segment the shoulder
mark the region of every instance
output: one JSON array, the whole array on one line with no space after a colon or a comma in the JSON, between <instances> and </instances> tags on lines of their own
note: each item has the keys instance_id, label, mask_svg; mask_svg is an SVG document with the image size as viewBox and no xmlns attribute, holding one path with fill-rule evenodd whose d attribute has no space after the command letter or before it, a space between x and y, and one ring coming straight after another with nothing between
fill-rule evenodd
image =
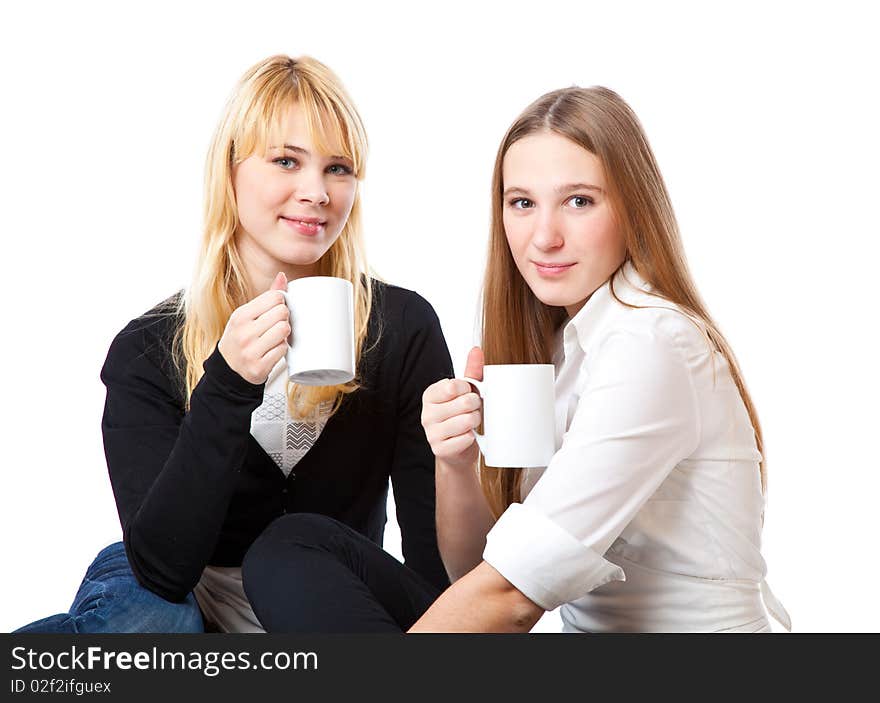
<instances>
[{"instance_id":1,"label":"shoulder","mask_svg":"<svg viewBox=\"0 0 880 703\"><path fill-rule=\"evenodd\" d=\"M102 372L124 369L132 363L145 358L161 368L168 368L171 357L173 339L177 330L184 321L180 307L183 291L178 291L127 323L115 336L109 348Z\"/></svg>"},{"instance_id":2,"label":"shoulder","mask_svg":"<svg viewBox=\"0 0 880 703\"><path fill-rule=\"evenodd\" d=\"M432 305L422 296L414 291L382 281L373 278L373 303L376 310L381 316L385 324L391 323L400 328L410 329L439 324L438 318Z\"/></svg>"},{"instance_id":3,"label":"shoulder","mask_svg":"<svg viewBox=\"0 0 880 703\"><path fill-rule=\"evenodd\" d=\"M440 321L433 307L425 298L414 291L383 282L374 281L374 318L379 328L378 345L383 351L378 356L386 364L401 370L404 376L415 370L408 365L416 364L419 370L409 381L418 385L423 382L425 373L431 376L430 383L441 377L452 377L452 364Z\"/></svg>"},{"instance_id":4,"label":"shoulder","mask_svg":"<svg viewBox=\"0 0 880 703\"><path fill-rule=\"evenodd\" d=\"M686 360L712 353L712 346L703 321L686 312L678 305L649 291L628 292L627 296L621 295L620 300L612 298L609 313L602 328L596 336L596 345L606 344L609 339L628 340L631 347L644 349L645 353L655 353L658 347L673 349Z\"/></svg>"}]
</instances>

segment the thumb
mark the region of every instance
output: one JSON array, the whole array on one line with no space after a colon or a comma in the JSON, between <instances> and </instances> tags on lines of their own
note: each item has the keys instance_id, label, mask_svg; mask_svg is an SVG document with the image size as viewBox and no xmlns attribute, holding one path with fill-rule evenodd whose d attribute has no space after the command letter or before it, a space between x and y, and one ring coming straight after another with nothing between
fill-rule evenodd
<instances>
[{"instance_id":1,"label":"thumb","mask_svg":"<svg viewBox=\"0 0 880 703\"><path fill-rule=\"evenodd\" d=\"M279 272L276 276L271 285L269 290L286 290L288 282L286 276L283 272Z\"/></svg>"},{"instance_id":2,"label":"thumb","mask_svg":"<svg viewBox=\"0 0 880 703\"><path fill-rule=\"evenodd\" d=\"M464 375L480 381L484 380L483 379L484 355L480 347L473 347L468 354Z\"/></svg>"}]
</instances>

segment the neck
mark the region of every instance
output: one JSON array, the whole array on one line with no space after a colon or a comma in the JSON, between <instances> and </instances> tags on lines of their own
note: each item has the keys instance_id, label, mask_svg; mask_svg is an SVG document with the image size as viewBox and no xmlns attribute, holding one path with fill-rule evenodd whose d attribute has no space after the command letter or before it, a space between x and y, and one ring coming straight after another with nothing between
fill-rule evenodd
<instances>
[{"instance_id":1,"label":"neck","mask_svg":"<svg viewBox=\"0 0 880 703\"><path fill-rule=\"evenodd\" d=\"M248 289L249 301L269 289L279 271L284 272L289 282L301 278L317 275L318 271L318 262L307 264L293 264L276 260L262 251L249 246L246 241L238 240L237 245L239 257L244 267L244 273Z\"/></svg>"}]
</instances>

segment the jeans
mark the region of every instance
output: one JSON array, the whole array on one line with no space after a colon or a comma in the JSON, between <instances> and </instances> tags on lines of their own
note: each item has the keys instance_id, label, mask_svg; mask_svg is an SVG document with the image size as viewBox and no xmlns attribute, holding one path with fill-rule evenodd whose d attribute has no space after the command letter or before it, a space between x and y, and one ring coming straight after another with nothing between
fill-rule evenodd
<instances>
[{"instance_id":1,"label":"jeans","mask_svg":"<svg viewBox=\"0 0 880 703\"><path fill-rule=\"evenodd\" d=\"M242 568L243 586L255 613L267 632L316 633L403 632L416 622L442 591L361 534L344 524L326 516L306 513L295 513L276 519L253 544L246 554Z\"/></svg>"},{"instance_id":2,"label":"jeans","mask_svg":"<svg viewBox=\"0 0 880 703\"><path fill-rule=\"evenodd\" d=\"M44 618L18 629L15 633L196 633L205 631L202 616L194 596L191 592L182 603L169 602L140 585L132 572L122 542L117 542L103 549L89 567L68 613L61 613Z\"/></svg>"}]
</instances>

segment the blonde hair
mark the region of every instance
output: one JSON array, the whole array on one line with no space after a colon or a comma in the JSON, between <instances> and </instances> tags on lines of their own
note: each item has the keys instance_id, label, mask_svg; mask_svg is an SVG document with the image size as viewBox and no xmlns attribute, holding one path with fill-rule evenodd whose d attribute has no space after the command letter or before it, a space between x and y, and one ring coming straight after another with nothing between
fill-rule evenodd
<instances>
[{"instance_id":1,"label":"blonde hair","mask_svg":"<svg viewBox=\"0 0 880 703\"><path fill-rule=\"evenodd\" d=\"M732 350L710 316L697 291L688 268L671 202L661 175L638 118L622 98L605 87L580 88L574 87L546 93L523 111L506 133L497 152L492 183L492 211L488 260L483 289L482 322L482 346L487 364L551 363L554 333L567 318L565 308L545 305L532 292L517 269L508 245L502 221L503 193L502 165L510 145L532 133L551 131L571 140L599 158L605 173L609 203L626 246L626 257L659 296L679 306L688 315L700 322L709 341L724 356L753 426L758 450L762 455L760 470L762 492L766 491L762 430L755 410ZM512 503L521 501L522 472L488 467L480 457L480 482L491 510L496 518Z\"/></svg>"},{"instance_id":2,"label":"blonde hair","mask_svg":"<svg viewBox=\"0 0 880 703\"><path fill-rule=\"evenodd\" d=\"M232 312L250 299L243 263L236 248L234 236L239 223L232 177L234 166L252 154L265 152L281 126L291 105L296 104L303 110L310 135L320 152L338 154L352 160L357 181L364 179L368 144L363 124L346 90L329 68L312 58L275 55L256 64L243 74L229 99L210 146L206 162L203 233L191 284L179 301L177 313L184 318L173 343L175 365L182 378L187 410L192 392L203 374L202 363L213 351ZM348 220L333 245L317 263L317 275L341 277L353 283L356 356L359 365L367 333L373 296L363 238L359 187ZM288 408L293 416L307 419L329 405L329 414L336 412L345 396L360 386L358 373L350 383L334 386L303 386L287 383Z\"/></svg>"}]
</instances>

